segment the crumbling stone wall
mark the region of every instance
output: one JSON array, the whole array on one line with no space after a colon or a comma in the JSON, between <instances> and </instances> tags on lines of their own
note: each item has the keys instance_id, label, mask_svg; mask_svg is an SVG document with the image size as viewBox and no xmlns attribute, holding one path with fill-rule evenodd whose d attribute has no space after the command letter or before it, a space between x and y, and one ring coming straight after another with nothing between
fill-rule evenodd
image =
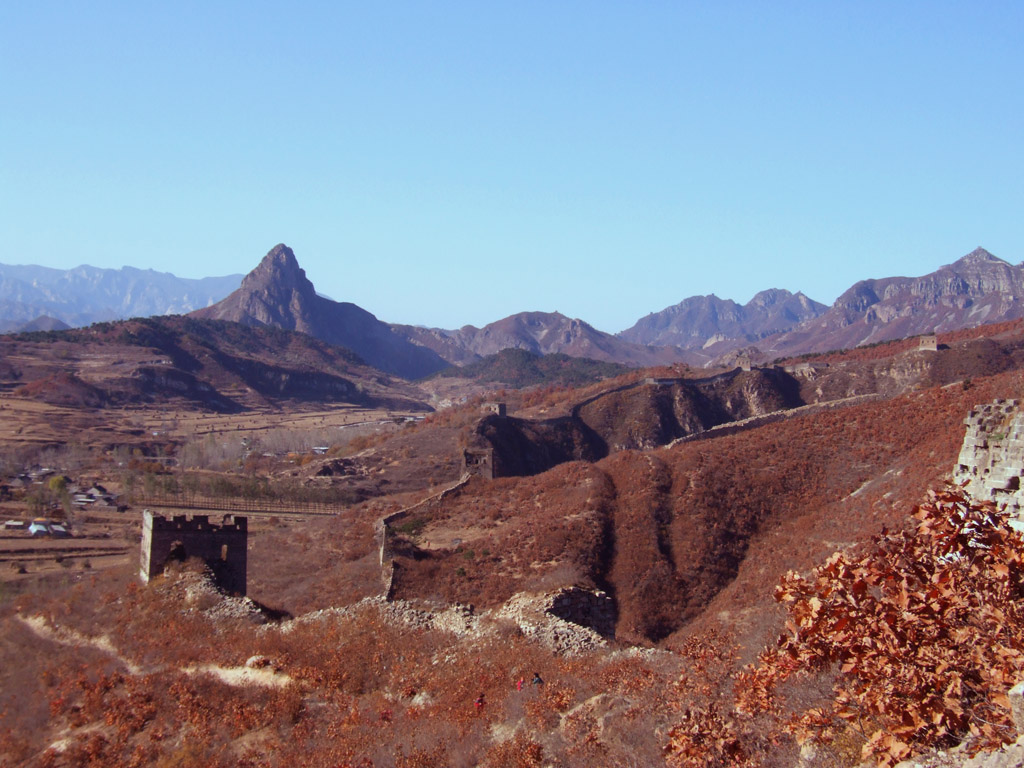
<instances>
[{"instance_id":1,"label":"crumbling stone wall","mask_svg":"<svg viewBox=\"0 0 1024 768\"><path fill-rule=\"evenodd\" d=\"M601 590L587 590L577 587L570 587L558 591L550 595L545 606L546 611L566 621L595 630L599 634L606 637L613 637L615 633L616 615L615 605L611 597Z\"/></svg>"},{"instance_id":2,"label":"crumbling stone wall","mask_svg":"<svg viewBox=\"0 0 1024 768\"><path fill-rule=\"evenodd\" d=\"M414 513L432 502L441 500L462 489L469 482L471 475L465 472L457 482L434 495L403 509L379 519L375 525L375 533L380 543L379 552L380 563L382 570L383 592L385 599L391 599L393 586L394 572L393 552L391 538L391 528Z\"/></svg>"},{"instance_id":3,"label":"crumbling stone wall","mask_svg":"<svg viewBox=\"0 0 1024 768\"><path fill-rule=\"evenodd\" d=\"M607 638L614 638L617 615L614 600L603 591L586 589L574 586L538 594L523 592L515 594L497 613L499 617L514 621L527 636L535 638L561 653L581 652L604 645Z\"/></svg>"},{"instance_id":4,"label":"crumbling stone wall","mask_svg":"<svg viewBox=\"0 0 1024 768\"><path fill-rule=\"evenodd\" d=\"M1024 474L1024 413L1020 412L1019 401L999 399L993 403L976 406L964 420L967 427L964 441L954 473L954 483L966 484L965 489L973 498L993 501L1010 511L1013 527L1024 527L1024 492L1021 487Z\"/></svg>"},{"instance_id":5,"label":"crumbling stone wall","mask_svg":"<svg viewBox=\"0 0 1024 768\"><path fill-rule=\"evenodd\" d=\"M163 572L168 561L196 557L202 559L211 569L215 583L226 592L245 595L247 587L247 518L226 516L223 525L211 524L207 516L195 515L191 519L183 515L168 519L145 510L143 514L143 527L140 557L140 577L144 584Z\"/></svg>"}]
</instances>

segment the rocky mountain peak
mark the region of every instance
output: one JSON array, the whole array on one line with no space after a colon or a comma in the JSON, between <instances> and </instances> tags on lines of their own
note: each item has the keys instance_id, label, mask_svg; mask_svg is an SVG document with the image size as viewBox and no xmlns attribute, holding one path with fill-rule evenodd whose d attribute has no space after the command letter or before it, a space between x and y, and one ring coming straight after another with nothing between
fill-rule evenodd
<instances>
[{"instance_id":1,"label":"rocky mountain peak","mask_svg":"<svg viewBox=\"0 0 1024 768\"><path fill-rule=\"evenodd\" d=\"M965 261L979 261L983 259L986 261L1002 261L998 256L994 256L980 246L979 246L966 256L964 258Z\"/></svg>"},{"instance_id":2,"label":"rocky mountain peak","mask_svg":"<svg viewBox=\"0 0 1024 768\"><path fill-rule=\"evenodd\" d=\"M245 277L240 288L219 303L192 313L193 317L231 321L249 325L267 325L308 334L328 343L346 347L360 356L366 363L383 371L410 378L418 378L446 367L446 363L435 353L401 338L369 312L354 304L335 301L319 296L290 248L283 244L278 244L268 252L256 268Z\"/></svg>"},{"instance_id":3,"label":"rocky mountain peak","mask_svg":"<svg viewBox=\"0 0 1024 768\"><path fill-rule=\"evenodd\" d=\"M242 288L251 291L257 291L273 287L277 292L282 290L299 293L304 296L311 296L315 294L314 286L307 278L305 272L299 265L293 251L285 244L278 244L267 253L258 266L243 279Z\"/></svg>"},{"instance_id":4,"label":"rocky mountain peak","mask_svg":"<svg viewBox=\"0 0 1024 768\"><path fill-rule=\"evenodd\" d=\"M776 289L774 288L761 291L754 295L747 306L760 307L771 307L793 296L790 291L783 289Z\"/></svg>"},{"instance_id":5,"label":"rocky mountain peak","mask_svg":"<svg viewBox=\"0 0 1024 768\"><path fill-rule=\"evenodd\" d=\"M965 264L969 264L989 262L1004 263L1000 259L980 246L968 254L960 259L958 263Z\"/></svg>"}]
</instances>

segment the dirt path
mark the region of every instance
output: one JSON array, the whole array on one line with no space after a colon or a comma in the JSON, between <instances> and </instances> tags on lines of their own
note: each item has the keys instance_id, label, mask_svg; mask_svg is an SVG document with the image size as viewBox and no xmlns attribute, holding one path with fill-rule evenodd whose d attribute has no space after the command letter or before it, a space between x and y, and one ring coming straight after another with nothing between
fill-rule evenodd
<instances>
[{"instance_id":1,"label":"dirt path","mask_svg":"<svg viewBox=\"0 0 1024 768\"><path fill-rule=\"evenodd\" d=\"M35 635L44 640L62 645L73 647L90 647L116 658L133 675L142 675L175 668L163 666L144 668L137 665L120 653L107 636L89 637L67 627L52 628L42 616L27 616L19 615L15 617L28 627ZM294 681L290 676L265 667L261 668L245 666L237 667L227 667L211 664L198 664L176 669L184 674L192 675L201 674L211 674L226 684L236 687L244 687L253 685L282 688Z\"/></svg>"}]
</instances>

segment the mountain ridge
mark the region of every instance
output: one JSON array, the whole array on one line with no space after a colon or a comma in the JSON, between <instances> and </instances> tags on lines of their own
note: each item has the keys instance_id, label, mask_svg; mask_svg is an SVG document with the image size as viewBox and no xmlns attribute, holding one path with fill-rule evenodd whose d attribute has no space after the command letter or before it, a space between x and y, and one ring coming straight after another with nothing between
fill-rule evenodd
<instances>
[{"instance_id":1,"label":"mountain ridge","mask_svg":"<svg viewBox=\"0 0 1024 768\"><path fill-rule=\"evenodd\" d=\"M393 332L388 325L380 321L371 313L352 303L332 301L318 295L289 247L279 243L268 252L256 268L246 275L238 289L214 305L192 312L190 316L202 319L228 320L251 326L271 326L304 333L326 342L348 348L361 357L366 363L383 371L407 378L419 378L447 367L447 362L431 350L417 345Z\"/></svg>"},{"instance_id":2,"label":"mountain ridge","mask_svg":"<svg viewBox=\"0 0 1024 768\"><path fill-rule=\"evenodd\" d=\"M235 289L242 279L241 274L194 279L177 277L171 273L125 266L119 269L107 269L81 265L69 270L30 265L0 265L0 331L9 331L44 317L52 317L70 326L81 326L96 322L133 317L184 313L214 303Z\"/></svg>"},{"instance_id":3,"label":"mountain ridge","mask_svg":"<svg viewBox=\"0 0 1024 768\"><path fill-rule=\"evenodd\" d=\"M757 345L764 359L854 347L918 335L942 332L1011 320L1024 317L1024 266L1010 264L982 248L977 248L958 260L920 277L892 277L859 281L842 294L828 311L787 331L767 337Z\"/></svg>"},{"instance_id":4,"label":"mountain ridge","mask_svg":"<svg viewBox=\"0 0 1024 768\"><path fill-rule=\"evenodd\" d=\"M370 365L405 378L422 378L451 364L466 365L505 349L521 349L538 355L559 354L642 367L680 363L703 366L733 366L739 353L754 362L857 346L1024 317L1024 264L1012 265L980 247L924 276L873 278L855 282L829 307L800 293L778 288L760 291L744 305L715 295L694 296L645 317L619 334L604 333L581 319L554 312L520 312L478 328L469 324L455 330L386 323L354 303L334 301L318 294L290 248L281 243L273 248L228 297L193 311L194 316L295 330L355 351ZM34 267L0 267L0 329L12 330L51 317L74 326L88 307L69 321L67 312L43 311L41 300L34 306L28 300L42 289L22 280ZM59 275L76 272L98 281L105 271L83 266ZM120 272L130 278L164 273L126 268ZM72 297L82 303L98 291L72 289ZM50 270L46 290L57 297L55 270ZM9 318L12 311L20 315L16 323ZM65 296L64 305L75 304Z\"/></svg>"},{"instance_id":5,"label":"mountain ridge","mask_svg":"<svg viewBox=\"0 0 1024 768\"><path fill-rule=\"evenodd\" d=\"M391 326L415 343L430 348L453 363L460 365L476 361L506 349L522 349L537 355L559 354L642 367L686 361L682 351L663 346L637 344L599 330L579 318L570 318L557 312L534 312L516 313L479 328L468 324L457 330L425 329L414 326Z\"/></svg>"},{"instance_id":6,"label":"mountain ridge","mask_svg":"<svg viewBox=\"0 0 1024 768\"><path fill-rule=\"evenodd\" d=\"M617 334L620 338L640 344L657 344L677 346L686 349L703 349L710 340L719 337L753 341L793 327L826 311L826 306L810 299L802 293L775 288L760 291L745 306L729 299L721 299L714 294L690 297L677 304L642 318L632 327Z\"/></svg>"},{"instance_id":7,"label":"mountain ridge","mask_svg":"<svg viewBox=\"0 0 1024 768\"><path fill-rule=\"evenodd\" d=\"M93 407L156 404L230 413L283 404L346 403L369 407L383 405L427 411L421 391L368 366L353 352L305 335L269 326L255 326L178 315L97 323L88 328L31 332L0 336L0 360L18 360L17 365L0 366L0 386L25 397L60 405Z\"/></svg>"}]
</instances>

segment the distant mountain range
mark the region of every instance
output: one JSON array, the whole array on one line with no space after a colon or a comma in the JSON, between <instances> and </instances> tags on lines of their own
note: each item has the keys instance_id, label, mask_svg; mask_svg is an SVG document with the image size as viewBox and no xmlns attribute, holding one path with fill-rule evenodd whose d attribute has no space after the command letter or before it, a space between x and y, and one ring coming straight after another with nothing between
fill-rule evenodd
<instances>
[{"instance_id":1,"label":"distant mountain range","mask_svg":"<svg viewBox=\"0 0 1024 768\"><path fill-rule=\"evenodd\" d=\"M742 339L746 341L755 341L770 335L792 329L796 325L824 314L829 307L810 299L801 293L793 294L786 290L773 289L759 292L744 306L730 300L723 300L714 295L690 297L678 304L642 318L632 327L618 334L622 339L645 346L653 344L674 346L686 349L699 349L727 339Z\"/></svg>"},{"instance_id":2,"label":"distant mountain range","mask_svg":"<svg viewBox=\"0 0 1024 768\"><path fill-rule=\"evenodd\" d=\"M826 312L759 341L757 346L763 357L769 358L848 348L929 333L937 333L999 322L1024 317L1024 264L1011 265L982 248L978 248L959 260L922 277L895 277L860 281L843 293ZM721 354L723 346L713 346L708 351Z\"/></svg>"},{"instance_id":3,"label":"distant mountain range","mask_svg":"<svg viewBox=\"0 0 1024 768\"><path fill-rule=\"evenodd\" d=\"M0 265L0 331L59 329L54 320L67 326L81 326L96 322L123 318L186 313L216 302L238 287L242 275L194 279L179 278L172 274L126 267L119 269L104 269L83 265L69 271L29 265Z\"/></svg>"},{"instance_id":4,"label":"distant mountain range","mask_svg":"<svg viewBox=\"0 0 1024 768\"><path fill-rule=\"evenodd\" d=\"M800 294L778 289L762 291L745 305L711 296L693 297L641 319L632 327L614 336L556 313L525 313L514 315L480 329L470 326L454 331L393 325L394 329L456 364L463 364L505 348L520 348L539 354L560 353L637 366L684 362L694 365L730 364L738 351L757 362L987 324L1024 317L1024 265L1012 265L979 248L955 262L920 278L895 277L858 282L829 307Z\"/></svg>"},{"instance_id":5,"label":"distant mountain range","mask_svg":"<svg viewBox=\"0 0 1024 768\"><path fill-rule=\"evenodd\" d=\"M756 362L992 323L1024 316L1024 266L1009 264L981 248L921 278L897 277L860 281L828 308L802 294L776 289L761 291L745 305L713 296L694 297L643 318L619 335L602 332L583 321L555 313L521 312L477 329L474 325L452 330L388 324L352 303L333 301L317 294L291 250L281 243L239 284L237 276L190 281L151 271L81 268L65 273L36 267L0 267L0 328L32 322L40 329L60 328L56 323L78 324L91 310L118 316L184 312L196 305L193 316L299 331L352 350L371 366L407 378L420 378L452 365L466 365L506 349L521 349L536 355L561 354L635 366L647 366L683 362L693 365L729 364L740 353Z\"/></svg>"},{"instance_id":6,"label":"distant mountain range","mask_svg":"<svg viewBox=\"0 0 1024 768\"><path fill-rule=\"evenodd\" d=\"M813 301L802 294L779 290L760 292L746 306L712 296L692 298L648 316L619 336L641 344L673 344L700 356L704 363L724 361L741 348L756 361L837 349L987 324L1024 317L1024 265L1011 265L979 247L966 256L923 277L895 277L860 281L841 295L830 308Z\"/></svg>"},{"instance_id":7,"label":"distant mountain range","mask_svg":"<svg viewBox=\"0 0 1024 768\"><path fill-rule=\"evenodd\" d=\"M469 325L454 331L399 325L391 326L393 330L417 344L430 349L453 364L466 364L506 349L522 349L538 355L561 354L640 367L680 362L684 357L677 348L637 343L596 329L582 320L569 318L559 313L525 312L513 315L480 328Z\"/></svg>"}]
</instances>

